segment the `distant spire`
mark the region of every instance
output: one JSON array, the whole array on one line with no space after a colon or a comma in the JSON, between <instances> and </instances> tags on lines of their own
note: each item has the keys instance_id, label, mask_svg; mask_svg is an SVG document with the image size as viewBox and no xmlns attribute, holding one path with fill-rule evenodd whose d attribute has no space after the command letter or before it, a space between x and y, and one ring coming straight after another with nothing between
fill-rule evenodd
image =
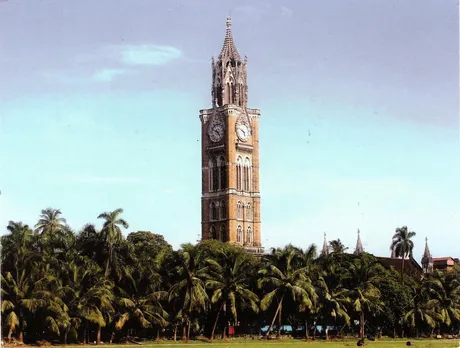
<instances>
[{"instance_id":1,"label":"distant spire","mask_svg":"<svg viewBox=\"0 0 460 348\"><path fill-rule=\"evenodd\" d=\"M233 39L231 27L232 27L231 17L229 15L226 20L226 34L221 52L219 58L234 59L240 61L241 61L241 58L238 52Z\"/></svg>"},{"instance_id":2,"label":"distant spire","mask_svg":"<svg viewBox=\"0 0 460 348\"><path fill-rule=\"evenodd\" d=\"M321 254L321 256L327 256L329 254L328 250L328 246L326 237L326 233L324 233L324 239L323 246Z\"/></svg>"},{"instance_id":3,"label":"distant spire","mask_svg":"<svg viewBox=\"0 0 460 348\"><path fill-rule=\"evenodd\" d=\"M364 251L361 240L360 235L360 231L358 228L358 234L356 246L354 253L355 255L359 255L363 253Z\"/></svg>"},{"instance_id":4,"label":"distant spire","mask_svg":"<svg viewBox=\"0 0 460 348\"><path fill-rule=\"evenodd\" d=\"M425 271L430 271L432 268L433 262L432 258L428 245L428 240L429 239L425 238L425 248L423 256L421 262L422 266Z\"/></svg>"}]
</instances>

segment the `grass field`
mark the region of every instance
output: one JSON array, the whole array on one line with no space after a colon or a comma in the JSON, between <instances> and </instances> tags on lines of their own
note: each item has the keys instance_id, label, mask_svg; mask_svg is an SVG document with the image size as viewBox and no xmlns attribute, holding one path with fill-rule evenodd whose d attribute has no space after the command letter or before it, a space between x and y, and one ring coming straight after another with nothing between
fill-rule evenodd
<instances>
[{"instance_id":1,"label":"grass field","mask_svg":"<svg viewBox=\"0 0 460 348\"><path fill-rule=\"evenodd\" d=\"M226 341L216 340L211 343L196 341L192 341L185 343L168 341L156 342L147 342L140 345L127 345L117 344L112 346L115 347L137 348L142 347L146 348L165 347L180 347L209 348L213 347L220 348L261 348L265 347L274 348L331 348L356 347L356 340L349 340L341 342L325 342L323 341L307 342L295 340L279 341L268 341L260 340L254 341L250 340ZM460 340L411 340L414 347L421 348L455 348L460 347ZM396 348L406 347L407 340L382 340L373 342L369 341L365 341L365 347ZM77 347L82 348L82 346L73 346L69 345L65 348ZM103 347L108 345L100 345Z\"/></svg>"}]
</instances>

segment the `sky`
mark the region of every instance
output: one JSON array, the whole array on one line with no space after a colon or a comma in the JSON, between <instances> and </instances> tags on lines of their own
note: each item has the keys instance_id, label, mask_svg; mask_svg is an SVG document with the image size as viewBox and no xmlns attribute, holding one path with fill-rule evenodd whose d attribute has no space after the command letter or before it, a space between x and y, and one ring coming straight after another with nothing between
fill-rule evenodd
<instances>
[{"instance_id":1,"label":"sky","mask_svg":"<svg viewBox=\"0 0 460 348\"><path fill-rule=\"evenodd\" d=\"M130 231L147 230L163 235L175 247L199 239L201 224L201 150L199 110L211 107L211 57L219 54L224 39L226 17L231 13L234 39L239 52L248 56L249 108L260 108L260 167L262 242L266 248L294 244L304 248L313 243L321 248L324 232L329 240L338 238L353 251L358 228L366 251L386 257L395 228L405 226L416 233L414 255L420 261L426 236L433 256L460 256L459 29L459 1L405 0L290 1L260 0L116 0L2 0L0 6L0 233L4 233L9 220L35 225L42 208L58 208L76 232L89 221L100 227L99 213L122 207Z\"/></svg>"}]
</instances>

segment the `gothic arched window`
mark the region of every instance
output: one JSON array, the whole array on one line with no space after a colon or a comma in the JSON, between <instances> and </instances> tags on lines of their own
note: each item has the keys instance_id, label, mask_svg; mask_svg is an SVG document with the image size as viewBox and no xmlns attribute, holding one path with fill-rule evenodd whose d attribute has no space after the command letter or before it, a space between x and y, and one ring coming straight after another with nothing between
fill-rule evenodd
<instances>
[{"instance_id":1,"label":"gothic arched window","mask_svg":"<svg viewBox=\"0 0 460 348\"><path fill-rule=\"evenodd\" d=\"M227 241L226 231L225 226L221 226L220 231L220 241L225 242Z\"/></svg>"},{"instance_id":2,"label":"gothic arched window","mask_svg":"<svg viewBox=\"0 0 460 348\"><path fill-rule=\"evenodd\" d=\"M217 239L217 235L215 226L211 226L210 231L210 233L211 239Z\"/></svg>"},{"instance_id":3,"label":"gothic arched window","mask_svg":"<svg viewBox=\"0 0 460 348\"><path fill-rule=\"evenodd\" d=\"M225 219L226 217L225 201L221 201L220 204L220 219Z\"/></svg>"},{"instance_id":4,"label":"gothic arched window","mask_svg":"<svg viewBox=\"0 0 460 348\"><path fill-rule=\"evenodd\" d=\"M214 156L211 160L210 167L210 173L211 171L210 180L210 184L211 182L210 189L213 191L218 190L218 184L219 180L218 167L217 160Z\"/></svg>"},{"instance_id":5,"label":"gothic arched window","mask_svg":"<svg viewBox=\"0 0 460 348\"><path fill-rule=\"evenodd\" d=\"M211 202L210 207L210 220L217 220L218 218L218 213L217 215L218 208L216 202Z\"/></svg>"},{"instance_id":6,"label":"gothic arched window","mask_svg":"<svg viewBox=\"0 0 460 348\"><path fill-rule=\"evenodd\" d=\"M245 191L250 191L251 187L250 186L251 177L250 179L251 166L251 163L249 158L247 156L244 161L244 171L243 186Z\"/></svg>"},{"instance_id":7,"label":"gothic arched window","mask_svg":"<svg viewBox=\"0 0 460 348\"><path fill-rule=\"evenodd\" d=\"M248 220L252 220L253 218L252 208L251 203L247 203L246 208L246 219Z\"/></svg>"},{"instance_id":8,"label":"gothic arched window","mask_svg":"<svg viewBox=\"0 0 460 348\"><path fill-rule=\"evenodd\" d=\"M225 161L225 159L222 155L219 159L218 166L219 164L219 177L220 189L226 189L227 183L227 169Z\"/></svg>"},{"instance_id":9,"label":"gothic arched window","mask_svg":"<svg viewBox=\"0 0 460 348\"><path fill-rule=\"evenodd\" d=\"M243 219L243 205L241 201L238 201L237 204L237 219Z\"/></svg>"},{"instance_id":10,"label":"gothic arched window","mask_svg":"<svg viewBox=\"0 0 460 348\"><path fill-rule=\"evenodd\" d=\"M247 229L246 243L251 246L253 245L253 235L251 227L249 226Z\"/></svg>"},{"instance_id":11,"label":"gothic arched window","mask_svg":"<svg viewBox=\"0 0 460 348\"><path fill-rule=\"evenodd\" d=\"M243 230L241 226L239 225L237 228L237 243L243 243Z\"/></svg>"},{"instance_id":12,"label":"gothic arched window","mask_svg":"<svg viewBox=\"0 0 460 348\"><path fill-rule=\"evenodd\" d=\"M242 190L242 173L243 161L241 157L239 156L237 159L237 166L236 170L237 178L237 190Z\"/></svg>"}]
</instances>

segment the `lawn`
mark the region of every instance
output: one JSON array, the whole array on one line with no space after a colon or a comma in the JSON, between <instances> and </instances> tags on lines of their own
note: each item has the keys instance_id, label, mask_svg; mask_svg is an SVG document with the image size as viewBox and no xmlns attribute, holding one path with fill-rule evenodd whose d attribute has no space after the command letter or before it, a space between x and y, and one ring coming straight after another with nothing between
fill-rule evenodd
<instances>
[{"instance_id":1,"label":"lawn","mask_svg":"<svg viewBox=\"0 0 460 348\"><path fill-rule=\"evenodd\" d=\"M155 348L160 346L169 347L180 347L209 348L213 347L220 348L261 348L269 346L272 348L321 348L319 347L328 348L356 347L356 340L349 340L341 342L325 342L323 341L307 342L295 340L281 341L248 340L228 341L215 340L213 343L209 343L197 341L192 341L185 343L168 341L156 342L147 342L140 345L120 345L122 344L112 345L116 348L121 347L137 348L141 347L148 348ZM455 348L460 347L460 340L411 340L414 347L423 348ZM398 348L406 347L407 340L383 340L375 342L366 341L365 347ZM108 345L100 345L103 347ZM69 348L73 346L65 346ZM75 346L81 348L81 346Z\"/></svg>"}]
</instances>

